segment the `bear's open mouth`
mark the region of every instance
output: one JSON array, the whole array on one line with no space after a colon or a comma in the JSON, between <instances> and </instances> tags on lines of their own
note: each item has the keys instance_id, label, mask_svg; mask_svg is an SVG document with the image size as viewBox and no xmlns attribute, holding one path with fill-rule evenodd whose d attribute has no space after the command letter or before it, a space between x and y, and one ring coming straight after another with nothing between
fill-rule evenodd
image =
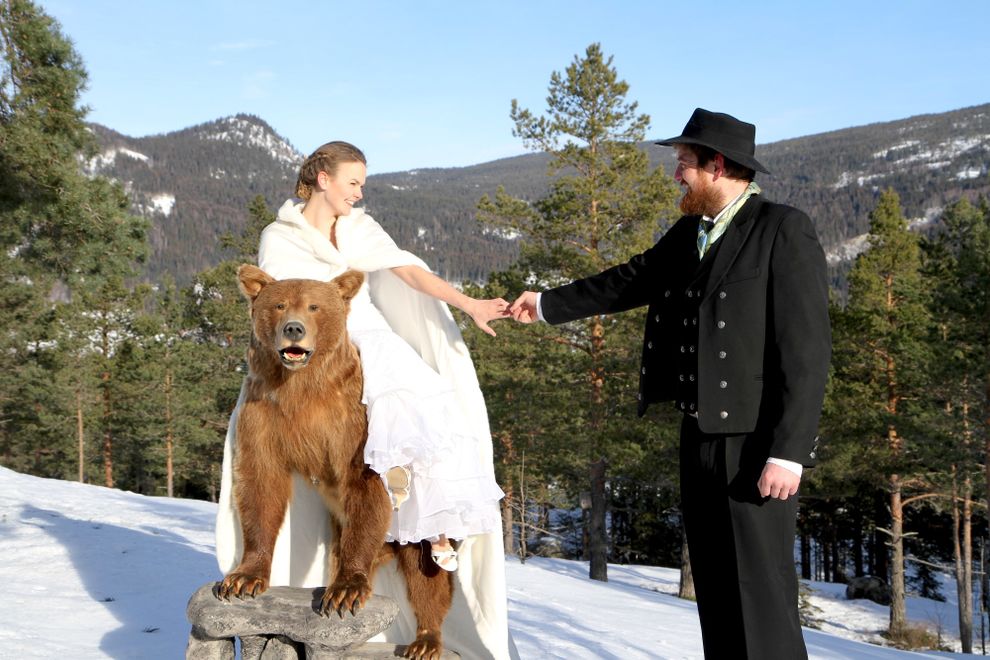
<instances>
[{"instance_id":1,"label":"bear's open mouth","mask_svg":"<svg viewBox=\"0 0 990 660\"><path fill-rule=\"evenodd\" d=\"M303 366L307 363L311 356L313 351L299 346L290 346L278 351L283 365L294 367Z\"/></svg>"}]
</instances>

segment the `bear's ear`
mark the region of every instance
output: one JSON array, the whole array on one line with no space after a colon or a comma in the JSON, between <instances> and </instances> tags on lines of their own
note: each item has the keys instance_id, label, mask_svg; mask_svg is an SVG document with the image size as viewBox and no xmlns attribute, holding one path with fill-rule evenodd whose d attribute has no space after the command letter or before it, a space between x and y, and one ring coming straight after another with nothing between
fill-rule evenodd
<instances>
[{"instance_id":1,"label":"bear's ear","mask_svg":"<svg viewBox=\"0 0 990 660\"><path fill-rule=\"evenodd\" d=\"M357 293L365 278L362 272L354 270L349 270L344 273L331 281L337 285L345 302L349 302Z\"/></svg>"},{"instance_id":2,"label":"bear's ear","mask_svg":"<svg viewBox=\"0 0 990 660\"><path fill-rule=\"evenodd\" d=\"M237 273L239 286L241 292L248 300L253 301L264 287L276 280L259 268L253 265L247 264L242 264L238 269Z\"/></svg>"}]
</instances>

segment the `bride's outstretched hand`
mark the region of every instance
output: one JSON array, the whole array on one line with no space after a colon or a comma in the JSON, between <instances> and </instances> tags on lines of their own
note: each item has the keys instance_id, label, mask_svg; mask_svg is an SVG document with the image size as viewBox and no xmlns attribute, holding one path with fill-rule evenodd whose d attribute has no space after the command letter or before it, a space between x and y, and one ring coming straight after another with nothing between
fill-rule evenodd
<instances>
[{"instance_id":1,"label":"bride's outstretched hand","mask_svg":"<svg viewBox=\"0 0 990 660\"><path fill-rule=\"evenodd\" d=\"M505 318L510 316L509 305L504 299L500 298L494 299L475 299L469 309L465 310L471 317L477 326L486 333L492 336L496 336L495 331L488 325L489 321Z\"/></svg>"}]
</instances>

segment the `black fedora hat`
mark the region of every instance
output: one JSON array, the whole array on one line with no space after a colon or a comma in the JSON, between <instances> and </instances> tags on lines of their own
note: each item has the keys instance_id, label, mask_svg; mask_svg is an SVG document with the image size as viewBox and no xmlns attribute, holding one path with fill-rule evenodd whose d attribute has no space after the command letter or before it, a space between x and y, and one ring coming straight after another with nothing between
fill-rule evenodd
<instances>
[{"instance_id":1,"label":"black fedora hat","mask_svg":"<svg viewBox=\"0 0 990 660\"><path fill-rule=\"evenodd\" d=\"M725 113L716 113L698 107L685 126L681 135L657 142L658 145L671 146L678 144L697 144L713 149L736 163L753 170L769 174L768 170L754 158L755 148L755 125L741 121Z\"/></svg>"}]
</instances>

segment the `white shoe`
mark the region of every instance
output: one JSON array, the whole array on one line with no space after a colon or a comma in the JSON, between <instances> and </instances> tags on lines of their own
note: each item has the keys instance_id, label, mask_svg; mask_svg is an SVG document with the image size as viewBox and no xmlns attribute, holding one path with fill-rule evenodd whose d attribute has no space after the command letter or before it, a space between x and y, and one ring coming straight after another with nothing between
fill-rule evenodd
<instances>
[{"instance_id":1,"label":"white shoe","mask_svg":"<svg viewBox=\"0 0 990 660\"><path fill-rule=\"evenodd\" d=\"M439 549L433 547L431 554L433 561L442 569L449 572L456 571L458 567L457 552L451 545L445 548Z\"/></svg>"}]
</instances>

